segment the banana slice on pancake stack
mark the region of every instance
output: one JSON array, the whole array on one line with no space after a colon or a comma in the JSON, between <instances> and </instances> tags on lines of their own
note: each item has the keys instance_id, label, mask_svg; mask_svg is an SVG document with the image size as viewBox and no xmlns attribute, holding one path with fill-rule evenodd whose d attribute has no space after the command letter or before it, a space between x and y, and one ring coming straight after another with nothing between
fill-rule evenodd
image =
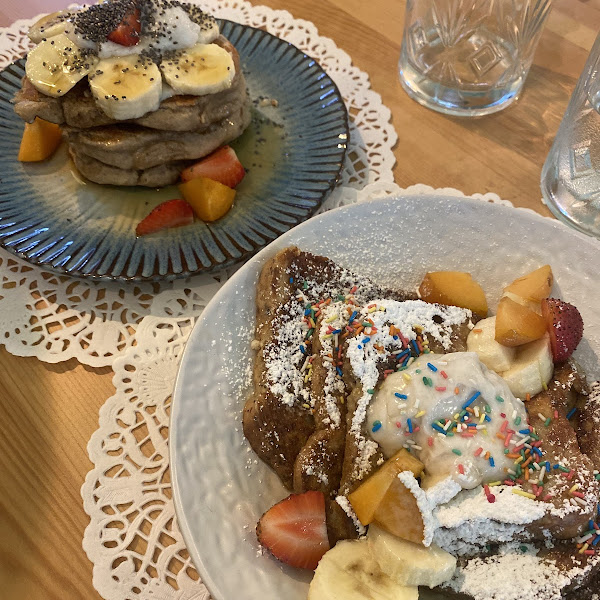
<instances>
[{"instance_id":1,"label":"banana slice on pancake stack","mask_svg":"<svg viewBox=\"0 0 600 600\"><path fill-rule=\"evenodd\" d=\"M176 93L183 94L198 95L216 93L230 87L235 74L235 69L233 59L229 52L216 44L197 44L192 47L178 53L173 57L162 62L160 67L166 82L171 86Z\"/></svg>"},{"instance_id":2,"label":"banana slice on pancake stack","mask_svg":"<svg viewBox=\"0 0 600 600\"><path fill-rule=\"evenodd\" d=\"M115 119L122 120L131 119L155 110L159 107L161 101L162 85L161 74L157 65L148 61L142 61L137 55L109 58L99 61L94 74L90 76L90 88L97 103L106 114Z\"/></svg>"},{"instance_id":3,"label":"banana slice on pancake stack","mask_svg":"<svg viewBox=\"0 0 600 600\"><path fill-rule=\"evenodd\" d=\"M59 97L64 95L78 82L90 73L98 61L96 57L88 55L75 47L74 43L63 32L50 38L45 39L29 52L26 64L26 76L36 88L45 94L52 97Z\"/></svg>"}]
</instances>

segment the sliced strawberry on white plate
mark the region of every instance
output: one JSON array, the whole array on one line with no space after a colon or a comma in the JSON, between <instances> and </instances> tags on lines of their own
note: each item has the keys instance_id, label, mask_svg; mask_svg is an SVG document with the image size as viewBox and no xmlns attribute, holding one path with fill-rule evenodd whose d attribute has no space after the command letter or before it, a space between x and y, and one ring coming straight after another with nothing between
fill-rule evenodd
<instances>
[{"instance_id":1,"label":"sliced strawberry on white plate","mask_svg":"<svg viewBox=\"0 0 600 600\"><path fill-rule=\"evenodd\" d=\"M245 170L238 158L234 150L229 146L223 146L198 162L185 169L181 174L181 178L183 182L200 177L205 177L217 181L230 188L234 188L241 182L245 175Z\"/></svg>"},{"instance_id":2,"label":"sliced strawberry on white plate","mask_svg":"<svg viewBox=\"0 0 600 600\"><path fill-rule=\"evenodd\" d=\"M118 27L108 35L108 40L120 45L128 47L136 45L139 43L141 27L140 14L140 10L133 4L131 11L126 13Z\"/></svg>"},{"instance_id":3,"label":"sliced strawberry on white plate","mask_svg":"<svg viewBox=\"0 0 600 600\"><path fill-rule=\"evenodd\" d=\"M327 534L325 508L325 501L323 493L318 491L308 491L301 494L293 494L272 507L262 516L257 526L257 535L259 542L271 552L275 557L291 566L314 570L321 558L330 547Z\"/></svg>"},{"instance_id":4,"label":"sliced strawberry on white plate","mask_svg":"<svg viewBox=\"0 0 600 600\"><path fill-rule=\"evenodd\" d=\"M569 358L575 350L582 338L583 334L583 320L577 308L570 304L561 300L553 298L542 299L541 307L542 309L542 315L546 320L554 362L563 362Z\"/></svg>"},{"instance_id":5,"label":"sliced strawberry on white plate","mask_svg":"<svg viewBox=\"0 0 600 600\"><path fill-rule=\"evenodd\" d=\"M194 214L192 208L185 200L179 199L174 199L162 203L155 207L136 227L136 236L141 236L150 234L161 230L191 224L194 220Z\"/></svg>"}]
</instances>

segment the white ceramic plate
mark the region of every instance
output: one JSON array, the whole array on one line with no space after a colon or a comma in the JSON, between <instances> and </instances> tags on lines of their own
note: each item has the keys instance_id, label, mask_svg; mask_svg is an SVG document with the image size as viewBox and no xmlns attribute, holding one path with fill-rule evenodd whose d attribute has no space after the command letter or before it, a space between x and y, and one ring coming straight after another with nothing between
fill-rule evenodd
<instances>
[{"instance_id":1,"label":"white ceramic plate","mask_svg":"<svg viewBox=\"0 0 600 600\"><path fill-rule=\"evenodd\" d=\"M549 219L524 210L453 197L420 196L393 198L353 205L320 215L284 234L238 271L206 307L187 344L174 393L170 445L175 507L179 524L192 559L215 600L305 600L310 575L285 567L260 550L255 538L255 523L267 508L288 494L274 474L257 459L242 436L241 418L251 361L250 343L253 329L255 284L262 264L280 249L290 244L331 258L342 265L392 286L413 289L427 270L466 270L486 289L489 304L494 309L502 287L521 274L547 263L551 264L557 281L553 294L577 305L585 322L584 338L576 355L591 377L600 377L600 270L600 243Z\"/></svg>"}]
</instances>

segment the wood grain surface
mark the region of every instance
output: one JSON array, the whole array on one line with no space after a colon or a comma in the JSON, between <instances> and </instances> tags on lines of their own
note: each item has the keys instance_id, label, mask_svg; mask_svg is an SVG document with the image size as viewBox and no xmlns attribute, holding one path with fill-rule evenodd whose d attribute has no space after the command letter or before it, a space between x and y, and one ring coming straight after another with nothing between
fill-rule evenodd
<instances>
[{"instance_id":1,"label":"wood grain surface","mask_svg":"<svg viewBox=\"0 0 600 600\"><path fill-rule=\"evenodd\" d=\"M263 0L264 4L316 23L321 34L333 39L371 79L372 88L381 94L385 105L391 109L399 140L394 152L398 160L394 172L396 181L402 188L416 183L457 188L467 193L494 192L518 206L526 206L544 214L550 214L540 201L540 171L571 93L600 26L600 0L556 0L546 26L523 95L515 105L496 115L470 120L447 117L425 109L407 97L398 83L397 67L403 24L404 0ZM83 510L79 490L90 467L85 446L97 427L99 407L114 393L111 370L86 368L73 361L51 366L32 358L14 358L0 346L0 600L96 600L101 598L92 586L92 567L80 545L88 519ZM0 25L66 6L61 0L3 0L0 6Z\"/></svg>"}]
</instances>

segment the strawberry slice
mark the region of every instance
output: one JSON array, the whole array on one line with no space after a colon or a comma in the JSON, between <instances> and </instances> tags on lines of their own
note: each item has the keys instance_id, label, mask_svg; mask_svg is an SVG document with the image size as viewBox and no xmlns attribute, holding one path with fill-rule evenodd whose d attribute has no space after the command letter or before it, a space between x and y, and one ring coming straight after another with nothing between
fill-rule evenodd
<instances>
[{"instance_id":1,"label":"strawberry slice","mask_svg":"<svg viewBox=\"0 0 600 600\"><path fill-rule=\"evenodd\" d=\"M141 27L140 14L140 10L135 5L130 12L126 13L121 22L114 31L111 32L108 36L108 40L123 46L133 46L139 43Z\"/></svg>"},{"instance_id":2,"label":"strawberry slice","mask_svg":"<svg viewBox=\"0 0 600 600\"><path fill-rule=\"evenodd\" d=\"M257 535L259 542L269 550L275 557L291 566L314 570L321 558L330 547L327 532L325 510L325 501L323 493L318 491L308 491L301 494L293 494L272 507L262 516L257 525Z\"/></svg>"},{"instance_id":3,"label":"strawberry slice","mask_svg":"<svg viewBox=\"0 0 600 600\"><path fill-rule=\"evenodd\" d=\"M563 362L571 356L582 338L583 332L583 321L578 309L574 306L561 300L553 298L542 299L541 307L542 309L542 315L546 321L547 327L549 333L551 346L554 362Z\"/></svg>"},{"instance_id":4,"label":"strawberry slice","mask_svg":"<svg viewBox=\"0 0 600 600\"><path fill-rule=\"evenodd\" d=\"M136 236L141 236L153 233L163 229L177 227L193 223L194 215L192 208L185 200L179 199L173 199L162 203L155 207L136 227Z\"/></svg>"},{"instance_id":5,"label":"strawberry slice","mask_svg":"<svg viewBox=\"0 0 600 600\"><path fill-rule=\"evenodd\" d=\"M181 178L183 182L200 177L205 177L219 182L231 188L234 188L241 182L245 175L245 170L238 158L234 150L229 146L224 146L182 171Z\"/></svg>"}]
</instances>

